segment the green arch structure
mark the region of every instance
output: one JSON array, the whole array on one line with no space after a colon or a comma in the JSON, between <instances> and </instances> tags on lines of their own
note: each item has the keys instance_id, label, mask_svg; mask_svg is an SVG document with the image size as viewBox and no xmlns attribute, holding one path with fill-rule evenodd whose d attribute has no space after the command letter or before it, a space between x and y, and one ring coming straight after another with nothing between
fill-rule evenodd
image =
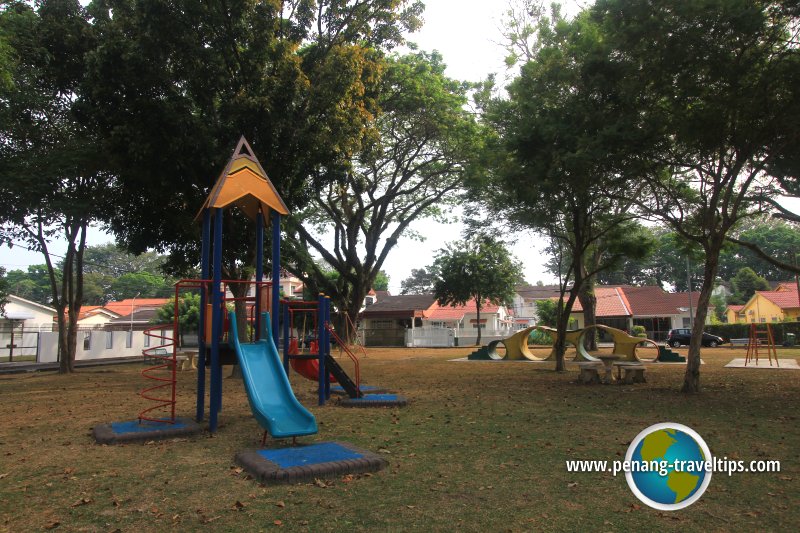
<instances>
[{"instance_id":1,"label":"green arch structure","mask_svg":"<svg viewBox=\"0 0 800 533\"><path fill-rule=\"evenodd\" d=\"M576 355L573 361L582 361L599 362L600 360L587 352L584 346L584 340L586 335L599 329L609 334L614 341L613 354L621 356L621 361L638 362L655 362L658 356L652 359L642 359L637 355L636 350L639 345L650 343L658 349L658 345L652 340L639 337L634 337L621 330L603 325L590 325L583 329L567 331L565 342L576 347ZM555 339L556 329L545 326L533 326L522 330L505 339L492 341L486 346L480 348L468 356L468 360L512 360L555 361L555 346L547 357L538 357L529 351L528 344L528 339L531 333L536 330L545 332ZM506 347L506 355L502 356L497 352L497 348L501 343Z\"/></svg>"}]
</instances>

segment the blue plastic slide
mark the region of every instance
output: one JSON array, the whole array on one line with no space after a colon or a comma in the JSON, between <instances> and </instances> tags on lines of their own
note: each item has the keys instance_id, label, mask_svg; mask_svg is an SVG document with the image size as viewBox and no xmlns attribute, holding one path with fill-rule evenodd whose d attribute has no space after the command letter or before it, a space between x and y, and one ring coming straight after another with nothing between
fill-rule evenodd
<instances>
[{"instance_id":1,"label":"blue plastic slide","mask_svg":"<svg viewBox=\"0 0 800 533\"><path fill-rule=\"evenodd\" d=\"M253 343L239 343L236 333L236 316L232 311L229 315L230 321L230 342L237 355L250 405L254 416L262 427L274 438L294 437L315 434L319 431L315 418L296 398L289 382L276 347L270 335L265 335L266 338Z\"/></svg>"}]
</instances>

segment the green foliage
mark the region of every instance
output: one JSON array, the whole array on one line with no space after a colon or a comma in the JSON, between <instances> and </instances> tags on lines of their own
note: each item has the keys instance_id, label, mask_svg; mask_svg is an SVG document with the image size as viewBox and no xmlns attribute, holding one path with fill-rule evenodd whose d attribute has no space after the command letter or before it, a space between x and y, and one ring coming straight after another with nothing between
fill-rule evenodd
<instances>
[{"instance_id":1,"label":"green foliage","mask_svg":"<svg viewBox=\"0 0 800 533\"><path fill-rule=\"evenodd\" d=\"M533 330L530 334L528 338L528 343L536 345L550 345L554 342L550 334L544 331L538 330Z\"/></svg>"},{"instance_id":2,"label":"green foliage","mask_svg":"<svg viewBox=\"0 0 800 533\"><path fill-rule=\"evenodd\" d=\"M624 106L623 115L635 118L616 161L620 173L640 176L649 189L638 203L666 222L685 239L696 243L704 252L705 265L695 323L703 325L716 278L721 250L740 221L753 215L768 205L761 199L771 189L762 185L769 180L764 174L775 159L798 162L793 145L800 129L798 50L795 35L797 19L789 3L731 0L699 0L695 2L600 0L587 13L602 38L604 53L593 56L581 56L579 62L599 73L582 92L586 97L600 92ZM690 348L683 390L691 393L699 390L700 354L696 341ZM612 79L612 84L597 82Z\"/></svg>"},{"instance_id":3,"label":"green foliage","mask_svg":"<svg viewBox=\"0 0 800 533\"><path fill-rule=\"evenodd\" d=\"M634 325L632 328L632 335L636 337L641 337L646 338L646 329L644 326L638 325Z\"/></svg>"},{"instance_id":4,"label":"green foliage","mask_svg":"<svg viewBox=\"0 0 800 533\"><path fill-rule=\"evenodd\" d=\"M141 297L164 297L169 296L172 291L172 285L165 282L163 277L154 275L146 272L141 272L137 273L127 273L114 280L111 286L111 295L114 300L121 300L134 297L138 294Z\"/></svg>"},{"instance_id":5,"label":"green foliage","mask_svg":"<svg viewBox=\"0 0 800 533\"><path fill-rule=\"evenodd\" d=\"M401 294L425 294L434 292L434 287L438 274L431 266L424 268L411 270L411 275L401 282Z\"/></svg>"},{"instance_id":6,"label":"green foliage","mask_svg":"<svg viewBox=\"0 0 800 533\"><path fill-rule=\"evenodd\" d=\"M10 294L45 305L50 305L52 302L52 293L46 265L29 265L25 271L21 270L12 270L7 272L6 279L8 290ZM56 275L60 278L60 271L56 271Z\"/></svg>"},{"instance_id":7,"label":"green foliage","mask_svg":"<svg viewBox=\"0 0 800 533\"><path fill-rule=\"evenodd\" d=\"M537 325L540 325L552 327L556 327L558 320L558 300L548 299L546 300L538 300L535 302L536 308L536 313L538 317Z\"/></svg>"},{"instance_id":8,"label":"green foliage","mask_svg":"<svg viewBox=\"0 0 800 533\"><path fill-rule=\"evenodd\" d=\"M771 290L769 282L765 279L759 276L749 267L744 267L738 271L734 277L730 280L733 290L733 294L728 302L731 304L744 304L754 295L756 291L763 290Z\"/></svg>"},{"instance_id":9,"label":"green foliage","mask_svg":"<svg viewBox=\"0 0 800 533\"><path fill-rule=\"evenodd\" d=\"M427 218L442 219L447 208L454 203L479 145L482 128L465 108L468 85L444 76L445 66L439 54L414 53L406 56L391 56L383 62L383 70L372 86L379 109L370 125L376 128L354 154L352 168L342 169L326 184L316 187L316 193L305 210L297 212L290 222L287 236L289 268L309 284L330 295L338 308L352 314L357 312L388 257L401 237L423 238L409 230L409 224ZM334 283L319 266L311 252L318 255L339 274ZM333 246L317 236L326 232L332 233Z\"/></svg>"},{"instance_id":10,"label":"green foliage","mask_svg":"<svg viewBox=\"0 0 800 533\"><path fill-rule=\"evenodd\" d=\"M178 303L178 314L181 333L194 332L198 331L200 316L200 293L186 293L179 298ZM175 302L173 298L158 310L157 314L152 323L159 324L168 324L173 322L175 310Z\"/></svg>"},{"instance_id":11,"label":"green foliage","mask_svg":"<svg viewBox=\"0 0 800 533\"><path fill-rule=\"evenodd\" d=\"M782 260L791 265L794 261L794 254L800 252L800 233L798 225L771 217L758 217L751 220L743 221L741 228L737 228L734 233L738 239L754 244L771 257ZM770 281L782 281L788 279L791 274L760 257L751 250L738 246L728 246L721 251L720 258L719 277L726 279L732 278L741 268L750 267L757 275Z\"/></svg>"},{"instance_id":12,"label":"green foliage","mask_svg":"<svg viewBox=\"0 0 800 533\"><path fill-rule=\"evenodd\" d=\"M440 305L464 305L473 298L480 309L486 299L496 305L508 305L513 299L515 286L522 277L521 264L514 260L502 243L488 236L482 236L473 241L462 241L450 245L439 251L434 263L438 276L434 288L436 297Z\"/></svg>"},{"instance_id":13,"label":"green foliage","mask_svg":"<svg viewBox=\"0 0 800 533\"><path fill-rule=\"evenodd\" d=\"M420 23L421 3L390 0L299 2L232 0L223 3L188 0L143 2L132 0L109 2L98 0L89 5L99 45L91 54L86 91L80 95L86 114L97 124L120 188L117 202L122 205L111 227L124 247L139 252L150 248L173 251L171 267L181 270L198 264L199 236L191 216L201 204L211 183L229 156L232 143L244 133L291 211L301 208L316 196L318 189L352 168L352 159L367 138L375 135L372 120L378 112L374 88L383 67L383 53L402 42L402 31L413 31ZM230 274L243 275L234 265L252 257L253 228L226 217L226 264Z\"/></svg>"},{"instance_id":14,"label":"green foliage","mask_svg":"<svg viewBox=\"0 0 800 533\"><path fill-rule=\"evenodd\" d=\"M377 291L387 291L389 286L390 279L388 274L384 270L380 270L377 274L373 283L373 289Z\"/></svg>"},{"instance_id":15,"label":"green foliage","mask_svg":"<svg viewBox=\"0 0 800 533\"><path fill-rule=\"evenodd\" d=\"M704 255L699 246L687 241L677 233L662 226L649 227L636 223L630 227L630 239L643 239L646 255L639 257L624 257L620 265L616 268L598 272L598 282L602 284L628 284L636 286L647 285L665 286L670 284L676 291L683 292L688 291L687 270L687 256L689 260L693 290L698 290L703 273Z\"/></svg>"},{"instance_id":16,"label":"green foliage","mask_svg":"<svg viewBox=\"0 0 800 533\"><path fill-rule=\"evenodd\" d=\"M0 267L0 313L3 313L5 309L5 305L8 301L9 291L9 287L8 282L6 278L6 270L4 267Z\"/></svg>"},{"instance_id":17,"label":"green foliage","mask_svg":"<svg viewBox=\"0 0 800 533\"><path fill-rule=\"evenodd\" d=\"M722 337L726 342L733 338L749 338L751 325L747 323L726 324L720 323L707 325L704 329L707 332ZM795 322L783 321L785 322L771 323L774 339L777 345L782 344L786 338L786 333L793 333L800 338L800 322ZM765 324L759 324L761 331L765 330Z\"/></svg>"}]
</instances>

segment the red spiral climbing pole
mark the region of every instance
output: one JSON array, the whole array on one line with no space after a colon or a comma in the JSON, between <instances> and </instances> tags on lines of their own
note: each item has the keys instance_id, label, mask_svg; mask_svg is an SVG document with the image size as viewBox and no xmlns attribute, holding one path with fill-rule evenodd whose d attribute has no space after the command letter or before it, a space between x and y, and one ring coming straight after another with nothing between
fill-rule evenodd
<instances>
[{"instance_id":1,"label":"red spiral climbing pole","mask_svg":"<svg viewBox=\"0 0 800 533\"><path fill-rule=\"evenodd\" d=\"M157 360L159 364L142 370L141 375L148 380L153 380L159 383L141 391L139 395L146 400L156 402L156 404L140 412L138 416L139 422L146 421L169 423L175 423L176 387L176 360L174 346L174 339L160 333L166 329L171 329L173 325L159 325L146 329L143 334L148 337L158 339L162 344L143 349L143 357ZM157 410L165 410L169 409L169 418L164 415L160 417L150 413Z\"/></svg>"}]
</instances>

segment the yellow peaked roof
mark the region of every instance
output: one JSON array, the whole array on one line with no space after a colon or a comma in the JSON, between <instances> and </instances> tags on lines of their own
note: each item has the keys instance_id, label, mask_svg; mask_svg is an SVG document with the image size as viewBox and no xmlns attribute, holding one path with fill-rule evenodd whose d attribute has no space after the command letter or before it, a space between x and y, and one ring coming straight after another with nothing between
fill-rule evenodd
<instances>
[{"instance_id":1,"label":"yellow peaked roof","mask_svg":"<svg viewBox=\"0 0 800 533\"><path fill-rule=\"evenodd\" d=\"M256 157L246 139L242 136L231 158L212 189L195 220L200 219L204 208L224 208L234 205L238 207L250 218L255 220L260 208L265 217L266 222L270 210L274 210L282 215L288 214L288 209Z\"/></svg>"}]
</instances>

